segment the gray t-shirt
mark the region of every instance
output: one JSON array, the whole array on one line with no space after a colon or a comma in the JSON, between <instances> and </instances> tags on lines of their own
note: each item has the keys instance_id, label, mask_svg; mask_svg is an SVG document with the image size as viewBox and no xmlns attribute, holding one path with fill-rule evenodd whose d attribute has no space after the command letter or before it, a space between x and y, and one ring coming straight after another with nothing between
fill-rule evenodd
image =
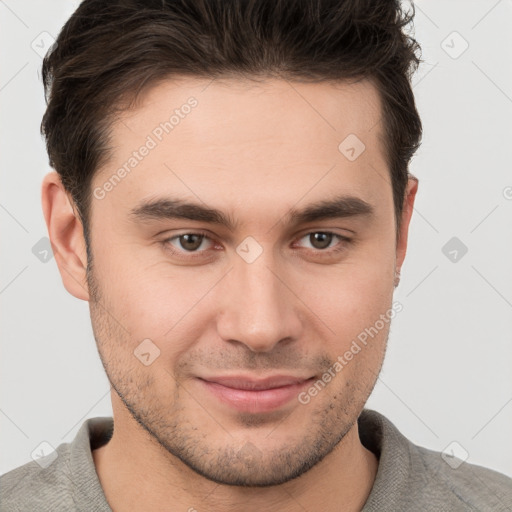
<instances>
[{"instance_id":1,"label":"gray t-shirt","mask_svg":"<svg viewBox=\"0 0 512 512\"><path fill-rule=\"evenodd\" d=\"M391 421L381 414L371 409L364 409L358 420L361 440L364 446L376 454L379 459L378 470L374 484L362 512L431 511L439 512L476 511L512 511L512 478L487 468L454 459L435 451L416 445L403 436ZM96 417L84 421L72 443L62 443L56 450L57 456L46 468L44 458L18 467L0 477L0 511L5 512L43 512L80 511L111 512L95 469L91 450L106 443L112 435L113 421L111 417ZM56 457L54 453L45 457Z\"/></svg>"}]
</instances>

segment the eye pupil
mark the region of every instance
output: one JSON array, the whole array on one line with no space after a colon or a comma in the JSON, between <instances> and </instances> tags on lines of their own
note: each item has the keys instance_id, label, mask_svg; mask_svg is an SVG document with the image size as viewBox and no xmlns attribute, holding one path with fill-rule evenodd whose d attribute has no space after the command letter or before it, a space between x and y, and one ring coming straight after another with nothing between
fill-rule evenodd
<instances>
[{"instance_id":1,"label":"eye pupil","mask_svg":"<svg viewBox=\"0 0 512 512\"><path fill-rule=\"evenodd\" d=\"M179 237L180 244L184 249L193 251L200 247L204 236L196 234L184 234Z\"/></svg>"},{"instance_id":2,"label":"eye pupil","mask_svg":"<svg viewBox=\"0 0 512 512\"><path fill-rule=\"evenodd\" d=\"M328 248L332 240L332 234L330 233L317 232L310 235L310 240L313 246L318 249L323 249Z\"/></svg>"}]
</instances>

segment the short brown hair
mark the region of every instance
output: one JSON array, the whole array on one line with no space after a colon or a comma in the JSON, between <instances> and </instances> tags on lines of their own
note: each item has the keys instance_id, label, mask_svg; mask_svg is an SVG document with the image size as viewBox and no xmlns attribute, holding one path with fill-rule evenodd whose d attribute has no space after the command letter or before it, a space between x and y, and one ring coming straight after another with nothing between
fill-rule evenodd
<instances>
[{"instance_id":1,"label":"short brown hair","mask_svg":"<svg viewBox=\"0 0 512 512\"><path fill-rule=\"evenodd\" d=\"M109 160L111 125L117 112L133 105L139 95L150 86L177 75L207 78L233 76L253 79L271 77L310 82L370 79L378 89L381 100L384 130L383 145L391 176L397 232L399 228L410 160L420 144L422 127L409 80L421 61L417 54L420 48L415 39L402 30L414 17L414 4L411 12L405 12L398 0L84 0L65 25L43 61L42 72L47 108L41 123L41 133L45 136L50 165L58 172L65 188L73 199L82 223L89 257L88 229L93 174Z\"/></svg>"}]
</instances>

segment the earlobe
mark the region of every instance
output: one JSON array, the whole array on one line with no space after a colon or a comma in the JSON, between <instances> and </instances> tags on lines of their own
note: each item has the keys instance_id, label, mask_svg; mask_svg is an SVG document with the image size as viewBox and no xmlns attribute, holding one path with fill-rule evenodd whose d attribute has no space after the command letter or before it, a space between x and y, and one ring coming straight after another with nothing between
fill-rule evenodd
<instances>
[{"instance_id":1,"label":"earlobe","mask_svg":"<svg viewBox=\"0 0 512 512\"><path fill-rule=\"evenodd\" d=\"M396 252L396 272L399 277L401 267L405 258L407 248L408 236L408 230L413 211L415 199L418 187L419 181L416 177L410 175L407 185L403 203L401 223ZM398 284L395 275L395 283Z\"/></svg>"},{"instance_id":2,"label":"earlobe","mask_svg":"<svg viewBox=\"0 0 512 512\"><path fill-rule=\"evenodd\" d=\"M77 298L88 301L89 297L86 275L87 257L82 223L73 208L71 199L65 189L57 172L52 171L43 178L41 193L42 208L55 259L64 285L67 291Z\"/></svg>"}]
</instances>

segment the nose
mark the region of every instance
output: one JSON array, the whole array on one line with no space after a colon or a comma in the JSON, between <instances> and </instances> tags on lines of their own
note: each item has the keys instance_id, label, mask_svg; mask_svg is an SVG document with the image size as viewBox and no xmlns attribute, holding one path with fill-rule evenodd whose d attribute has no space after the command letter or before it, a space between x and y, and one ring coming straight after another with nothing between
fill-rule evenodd
<instances>
[{"instance_id":1,"label":"nose","mask_svg":"<svg viewBox=\"0 0 512 512\"><path fill-rule=\"evenodd\" d=\"M249 264L241 258L235 258L234 267L227 275L218 294L220 311L217 322L218 335L225 341L241 343L254 352L270 352L279 344L299 339L302 327L299 309L300 302L295 296L286 279L285 273L274 264L272 255L265 252L255 261Z\"/></svg>"}]
</instances>

